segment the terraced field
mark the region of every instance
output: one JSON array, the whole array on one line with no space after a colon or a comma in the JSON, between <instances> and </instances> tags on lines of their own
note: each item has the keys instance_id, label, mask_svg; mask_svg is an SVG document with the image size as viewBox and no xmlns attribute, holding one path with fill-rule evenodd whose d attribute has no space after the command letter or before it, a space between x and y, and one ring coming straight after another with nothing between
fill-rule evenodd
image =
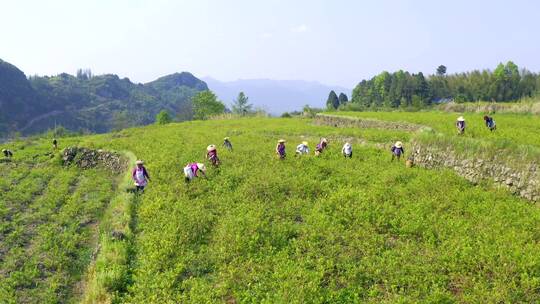
<instances>
[{"instance_id":1,"label":"terraced field","mask_svg":"<svg viewBox=\"0 0 540 304\"><path fill-rule=\"evenodd\" d=\"M77 295L76 285L82 278L96 245L96 224L113 191L112 177L104 171L92 170L80 171L75 168L62 168L54 155L42 154L46 147L21 144L17 148L24 148L12 162L1 163L0 224L0 297L3 303L51 303L62 302Z\"/></svg>"},{"instance_id":2,"label":"terraced field","mask_svg":"<svg viewBox=\"0 0 540 304\"><path fill-rule=\"evenodd\" d=\"M439 112L333 112L328 114L381 120L386 121L399 121L413 123L428 126L433 128L438 132L442 133L449 136L453 136L457 134L455 123L458 116L465 116L467 125L465 134L461 137L494 142L502 146L512 146L527 145L536 147L540 147L540 118L536 115L512 114L490 114L495 120L497 124L497 132L492 132L486 128L483 119L484 114L470 113L459 114L455 113Z\"/></svg>"},{"instance_id":3,"label":"terraced field","mask_svg":"<svg viewBox=\"0 0 540 304\"><path fill-rule=\"evenodd\" d=\"M93 170L62 169L52 161L46 165L56 169L51 173L41 172L39 166L16 158L17 170L10 168L13 164L2 163L2 198L2 216L13 214L2 231L6 238L17 229L25 242L7 245L1 255L14 257L19 250L26 257L21 265L5 257L0 264L2 296L12 302L62 302L70 301L144 303L400 303L419 302L452 303L539 302L540 286L540 210L534 205L488 185L472 185L448 170L429 170L405 167L403 163L391 162L389 152L377 148L397 140L408 141L413 135L402 130L350 129L313 125L309 119L251 119L194 122L130 129L115 133L72 139L70 143L92 148L132 152L145 161L152 180L144 194L133 200L127 214L130 218L125 261L103 258L103 264L127 265L128 270L99 294L79 283L82 265L92 265L92 224L104 219L101 213L113 195L112 177ZM187 162L202 161L208 144L220 144L223 136L229 136L234 146L234 152L219 150L222 167L208 170L208 180L198 179L189 184L184 183L182 169ZM312 149L321 135L330 138L330 147L320 156L294 157L294 146L306 139ZM277 138L287 139L287 158L280 162L273 153ZM345 139L354 142L354 158L345 160L339 153ZM31 222L42 223L26 232L25 227ZM27 178L32 187L16 187ZM17 273L27 272L23 285ZM43 267L49 275L34 274ZM4 200L5 196L21 197L13 201ZM46 144L37 142L36 149Z\"/></svg>"}]
</instances>

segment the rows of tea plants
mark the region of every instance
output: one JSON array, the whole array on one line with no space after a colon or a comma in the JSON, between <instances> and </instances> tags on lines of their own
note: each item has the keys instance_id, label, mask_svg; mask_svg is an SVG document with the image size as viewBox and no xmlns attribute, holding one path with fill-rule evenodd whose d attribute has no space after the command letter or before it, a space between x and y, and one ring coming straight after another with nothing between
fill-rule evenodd
<instances>
[{"instance_id":1,"label":"rows of tea plants","mask_svg":"<svg viewBox=\"0 0 540 304\"><path fill-rule=\"evenodd\" d=\"M20 215L27 209L29 204L33 201L35 197L40 195L46 187L54 173L47 168L41 167L30 169L26 168L22 169L30 171L24 178L16 180L12 180L9 188L1 194L0 198L1 218L0 235L2 236L3 244L9 247L11 239L15 242L18 237L17 233L19 226Z\"/></svg>"},{"instance_id":2,"label":"rows of tea plants","mask_svg":"<svg viewBox=\"0 0 540 304\"><path fill-rule=\"evenodd\" d=\"M0 163L1 178L0 210L0 303L60 303L80 296L77 285L92 257L92 253L95 247L96 224L113 191L112 178L107 172L96 169L81 171L75 168L65 168L59 165L57 151L52 151L46 142L25 142L9 143L16 155L11 161Z\"/></svg>"},{"instance_id":3,"label":"rows of tea plants","mask_svg":"<svg viewBox=\"0 0 540 304\"><path fill-rule=\"evenodd\" d=\"M367 302L372 303L420 302L451 303L540 302L540 225L540 210L527 202L485 185L474 186L447 170L430 171L419 168L406 168L403 163L391 162L389 152L362 143L367 142L389 143L398 139L407 141L412 134L400 131L347 129L313 125L310 120L258 118L185 123L130 129L111 134L81 138L81 145L97 148L132 151L145 162L152 179L144 194L140 197L131 226L134 237L129 285L121 300L130 303L330 303ZM202 161L208 144L220 144L224 136L231 136L234 152L218 150L223 165L219 168L209 168L208 179L197 179L188 185L183 181L182 168L189 162ZM294 146L306 139L312 148L322 135L331 139L329 149L320 156L294 157ZM275 158L274 151L277 138L287 139L287 158L282 161ZM355 144L353 159L344 159L339 153L344 140L351 140Z\"/></svg>"}]
</instances>

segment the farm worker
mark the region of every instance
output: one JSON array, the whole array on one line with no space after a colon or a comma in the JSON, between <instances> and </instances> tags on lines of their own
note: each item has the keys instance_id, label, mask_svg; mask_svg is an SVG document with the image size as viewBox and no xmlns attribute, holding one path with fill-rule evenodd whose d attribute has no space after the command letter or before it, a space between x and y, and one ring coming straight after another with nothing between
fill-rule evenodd
<instances>
[{"instance_id":1,"label":"farm worker","mask_svg":"<svg viewBox=\"0 0 540 304\"><path fill-rule=\"evenodd\" d=\"M207 147L207 153L206 158L211 161L212 165L217 166L215 167L219 166L220 161L217 155L217 151L216 146L212 144Z\"/></svg>"},{"instance_id":2,"label":"farm worker","mask_svg":"<svg viewBox=\"0 0 540 304\"><path fill-rule=\"evenodd\" d=\"M456 123L457 130L458 128L458 134L463 134L465 131L466 124L465 123L465 118L464 120L463 116L459 116Z\"/></svg>"},{"instance_id":3,"label":"farm worker","mask_svg":"<svg viewBox=\"0 0 540 304\"><path fill-rule=\"evenodd\" d=\"M352 145L348 142L346 142L343 147L342 149L342 153L344 156L345 157L352 158Z\"/></svg>"},{"instance_id":4,"label":"farm worker","mask_svg":"<svg viewBox=\"0 0 540 304\"><path fill-rule=\"evenodd\" d=\"M223 146L226 148L231 151L233 150L232 143L230 141L229 137L225 137L224 139Z\"/></svg>"},{"instance_id":5,"label":"farm worker","mask_svg":"<svg viewBox=\"0 0 540 304\"><path fill-rule=\"evenodd\" d=\"M309 153L308 142L306 141L304 141L296 147L296 154L299 155L307 154Z\"/></svg>"},{"instance_id":6,"label":"farm worker","mask_svg":"<svg viewBox=\"0 0 540 304\"><path fill-rule=\"evenodd\" d=\"M315 151L315 155L320 155L327 146L328 142L326 138L321 138L321 141L317 145Z\"/></svg>"},{"instance_id":7,"label":"farm worker","mask_svg":"<svg viewBox=\"0 0 540 304\"><path fill-rule=\"evenodd\" d=\"M146 169L143 164L143 160L137 160L136 162L136 166L133 170L132 175L133 180L137 190L143 192L145 187L150 179L150 178Z\"/></svg>"},{"instance_id":8,"label":"farm worker","mask_svg":"<svg viewBox=\"0 0 540 304\"><path fill-rule=\"evenodd\" d=\"M53 148L56 149L58 148L58 142L56 138L54 138L52 142L53 144Z\"/></svg>"},{"instance_id":9,"label":"farm worker","mask_svg":"<svg viewBox=\"0 0 540 304\"><path fill-rule=\"evenodd\" d=\"M401 141L397 141L392 147L391 149L392 155L392 162L397 156L398 162L404 153L404 150L403 145Z\"/></svg>"},{"instance_id":10,"label":"farm worker","mask_svg":"<svg viewBox=\"0 0 540 304\"><path fill-rule=\"evenodd\" d=\"M485 115L483 118L485 122L486 126L487 127L492 131L496 130L496 124L493 118L489 116Z\"/></svg>"},{"instance_id":11,"label":"farm worker","mask_svg":"<svg viewBox=\"0 0 540 304\"><path fill-rule=\"evenodd\" d=\"M285 141L284 139L280 139L279 141L278 139L278 143L276 147L276 152L277 156L281 159L284 159L286 156L286 152Z\"/></svg>"},{"instance_id":12,"label":"farm worker","mask_svg":"<svg viewBox=\"0 0 540 304\"><path fill-rule=\"evenodd\" d=\"M2 151L5 157L7 158L11 158L13 155L12 151L11 151L7 149L2 149Z\"/></svg>"},{"instance_id":13,"label":"farm worker","mask_svg":"<svg viewBox=\"0 0 540 304\"><path fill-rule=\"evenodd\" d=\"M200 172L206 179L207 177L205 173L206 171L206 167L204 164L200 163L192 163L187 165L184 168L185 180L186 182L190 182L193 178L198 177L198 172Z\"/></svg>"}]
</instances>

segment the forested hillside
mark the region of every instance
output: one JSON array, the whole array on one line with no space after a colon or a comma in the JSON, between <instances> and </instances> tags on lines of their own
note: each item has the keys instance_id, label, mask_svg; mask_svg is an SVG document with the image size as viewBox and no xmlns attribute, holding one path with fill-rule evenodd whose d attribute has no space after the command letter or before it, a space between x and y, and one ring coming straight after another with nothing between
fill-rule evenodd
<instances>
[{"instance_id":1,"label":"forested hillside","mask_svg":"<svg viewBox=\"0 0 540 304\"><path fill-rule=\"evenodd\" d=\"M505 64L500 64L493 70L475 70L471 72L452 74L446 74L447 68L442 65L438 67L435 74L426 77L421 72L416 74L401 70L393 73L385 71L368 80L363 80L354 88L349 108L363 109L370 108L399 108L408 107L421 108L436 103L451 101L459 102L478 101L486 101L507 102L537 95L540 90L540 75L521 68L510 61Z\"/></svg>"},{"instance_id":2,"label":"forested hillside","mask_svg":"<svg viewBox=\"0 0 540 304\"><path fill-rule=\"evenodd\" d=\"M110 74L95 76L89 71L78 71L76 76L63 73L56 76L32 76L27 79L23 72L11 64L0 60L0 137L15 132L29 134L42 132L58 124L72 131L103 132L132 126L152 123L159 112L164 109L180 120L191 119L190 98L198 92L208 90L206 83L186 72L171 74L145 84L135 84L127 78L120 78L116 75Z\"/></svg>"}]
</instances>

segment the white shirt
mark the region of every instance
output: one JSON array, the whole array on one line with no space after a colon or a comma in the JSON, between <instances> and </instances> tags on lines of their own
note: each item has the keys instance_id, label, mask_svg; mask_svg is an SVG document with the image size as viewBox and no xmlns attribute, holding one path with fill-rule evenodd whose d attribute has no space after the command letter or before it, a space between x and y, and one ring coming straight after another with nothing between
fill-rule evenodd
<instances>
[{"instance_id":1,"label":"white shirt","mask_svg":"<svg viewBox=\"0 0 540 304\"><path fill-rule=\"evenodd\" d=\"M302 154L307 154L309 153L309 149L307 145L301 144L299 144L296 149L296 152Z\"/></svg>"},{"instance_id":2,"label":"white shirt","mask_svg":"<svg viewBox=\"0 0 540 304\"><path fill-rule=\"evenodd\" d=\"M348 155L352 153L352 145L348 144L345 144L342 149L342 153Z\"/></svg>"}]
</instances>

